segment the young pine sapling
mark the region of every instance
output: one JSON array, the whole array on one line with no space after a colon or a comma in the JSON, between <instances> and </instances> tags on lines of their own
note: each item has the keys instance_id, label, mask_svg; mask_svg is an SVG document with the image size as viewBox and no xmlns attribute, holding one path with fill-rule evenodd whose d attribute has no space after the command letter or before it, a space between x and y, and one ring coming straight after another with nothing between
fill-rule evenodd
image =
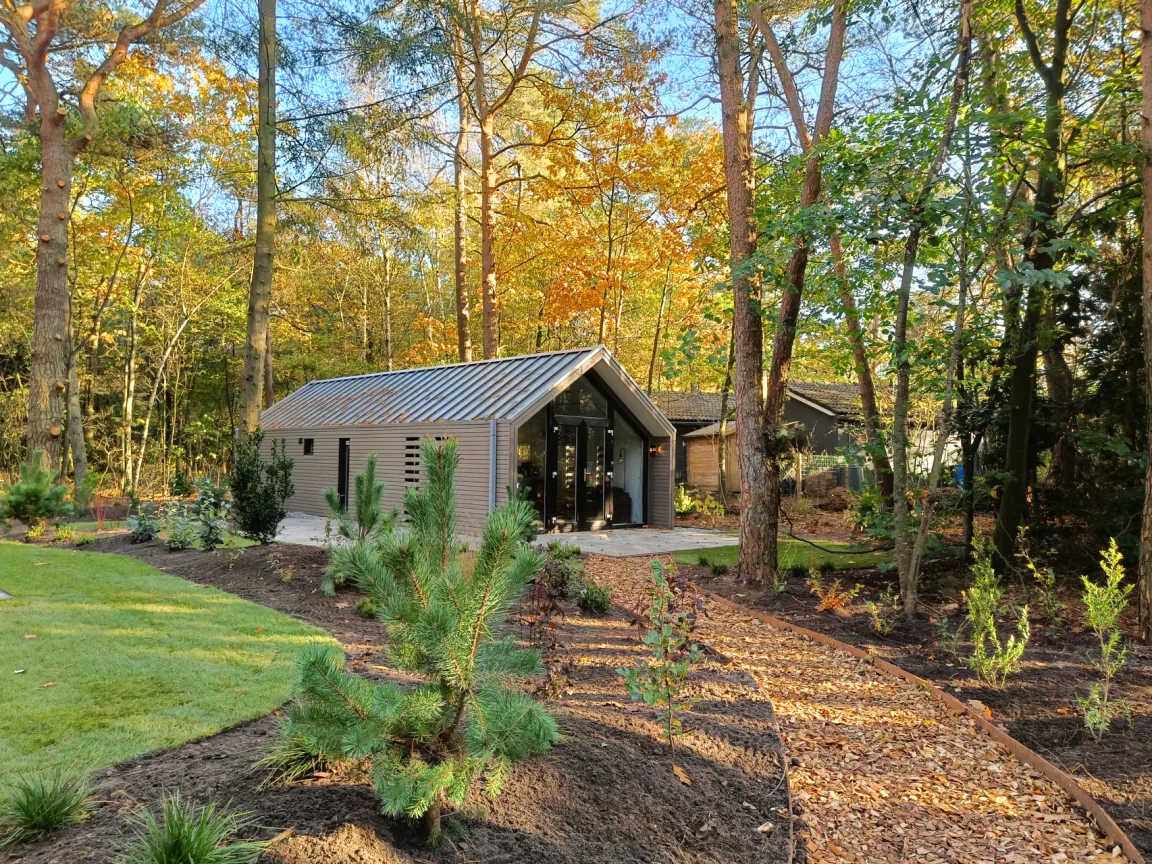
<instances>
[{"instance_id":1,"label":"young pine sapling","mask_svg":"<svg viewBox=\"0 0 1152 864\"><path fill-rule=\"evenodd\" d=\"M487 792L498 794L514 762L545 752L559 739L555 722L540 704L516 686L517 679L541 673L539 651L517 649L513 638L497 636L508 610L543 566L540 553L520 541L533 517L530 505L520 500L508 501L488 516L472 572L462 566L455 531L455 472L459 458L455 440L420 443L425 483L405 490L405 508L411 519L409 532L384 535L355 575L360 588L379 606L378 617L388 630L388 651L399 670L425 679L410 688L365 680L345 670L343 652L331 644L309 646L300 657L300 699L289 711L281 734L312 755L333 762L356 758L370 763L370 776L385 815L422 818L430 841L438 839L443 805L463 802L474 780L485 774Z\"/></svg>"},{"instance_id":2,"label":"young pine sapling","mask_svg":"<svg viewBox=\"0 0 1152 864\"><path fill-rule=\"evenodd\" d=\"M1128 599L1134 587L1133 583L1121 586L1124 576L1121 553L1114 538L1101 557L1101 567L1105 575L1104 584L1095 583L1085 576L1081 578L1085 589L1083 599L1086 612L1084 622L1098 639L1099 652L1089 651L1089 658L1102 679L1094 684L1086 697L1077 695L1077 701L1084 715L1085 726L1098 743L1118 715L1130 713L1127 701L1112 699L1112 689L1116 677L1126 664L1128 649L1122 642L1123 634L1118 621L1128 604Z\"/></svg>"}]
</instances>

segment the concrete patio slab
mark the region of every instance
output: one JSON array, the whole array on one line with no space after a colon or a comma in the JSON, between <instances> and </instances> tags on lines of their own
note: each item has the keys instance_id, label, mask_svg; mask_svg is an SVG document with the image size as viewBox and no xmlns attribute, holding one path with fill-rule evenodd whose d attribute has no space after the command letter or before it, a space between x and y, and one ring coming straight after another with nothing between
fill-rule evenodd
<instances>
[{"instance_id":1,"label":"concrete patio slab","mask_svg":"<svg viewBox=\"0 0 1152 864\"><path fill-rule=\"evenodd\" d=\"M610 530L539 535L534 542L540 546L554 540L559 540L579 547L583 553L604 555L610 557L626 557L656 555L679 551L688 551L738 545L738 535L729 533L693 528L657 529L652 528L623 528ZM325 518L314 515L290 512L281 525L276 538L280 542L323 547L325 543ZM475 543L478 538L462 537L464 541Z\"/></svg>"}]
</instances>

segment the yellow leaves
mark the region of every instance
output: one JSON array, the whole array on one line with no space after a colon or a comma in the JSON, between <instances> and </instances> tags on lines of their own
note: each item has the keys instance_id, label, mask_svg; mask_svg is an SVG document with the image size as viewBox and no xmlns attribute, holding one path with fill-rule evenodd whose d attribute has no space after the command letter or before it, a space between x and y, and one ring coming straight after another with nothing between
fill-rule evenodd
<instances>
[{"instance_id":1,"label":"yellow leaves","mask_svg":"<svg viewBox=\"0 0 1152 864\"><path fill-rule=\"evenodd\" d=\"M692 782L689 776L682 767L676 764L673 764L672 769L675 775L683 785L691 786Z\"/></svg>"}]
</instances>

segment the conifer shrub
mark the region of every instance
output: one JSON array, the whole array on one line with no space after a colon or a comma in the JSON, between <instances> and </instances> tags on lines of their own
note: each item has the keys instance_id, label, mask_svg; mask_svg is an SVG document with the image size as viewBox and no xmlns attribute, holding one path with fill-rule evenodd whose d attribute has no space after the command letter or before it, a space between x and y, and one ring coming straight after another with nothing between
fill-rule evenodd
<instances>
[{"instance_id":1,"label":"conifer shrub","mask_svg":"<svg viewBox=\"0 0 1152 864\"><path fill-rule=\"evenodd\" d=\"M516 686L516 679L542 672L539 651L519 649L512 638L496 635L511 606L542 568L541 554L520 540L533 517L531 506L518 498L507 502L489 515L471 573L462 566L455 531L455 471L459 461L456 441L421 441L425 484L405 490L405 508L411 519L410 530L383 535L375 548L362 544L355 577L360 589L379 606L378 618L388 630L388 650L396 667L425 680L412 688L365 680L345 670L343 652L334 645L310 645L299 657L299 700L289 709L280 733L310 755L333 763L355 758L369 763L373 785L385 815L422 819L430 841L439 839L442 807L463 802L472 784L483 776L489 794L499 793L514 762L546 751L558 738L556 723L541 705Z\"/></svg>"},{"instance_id":2,"label":"conifer shrub","mask_svg":"<svg viewBox=\"0 0 1152 864\"><path fill-rule=\"evenodd\" d=\"M260 455L260 446L264 437L263 431L257 428L246 441L237 441L230 483L236 532L264 545L274 539L280 525L287 513L285 504L295 491L292 480L293 459L287 455L284 439L272 440L269 461L264 461Z\"/></svg>"},{"instance_id":3,"label":"conifer shrub","mask_svg":"<svg viewBox=\"0 0 1152 864\"><path fill-rule=\"evenodd\" d=\"M68 491L67 487L54 482L53 472L42 465L43 451L37 450L29 461L21 464L18 481L7 488L0 500L0 517L6 520L17 520L23 523L30 529L39 529L41 534L48 520L72 514L72 505L66 500Z\"/></svg>"},{"instance_id":4,"label":"conifer shrub","mask_svg":"<svg viewBox=\"0 0 1152 864\"><path fill-rule=\"evenodd\" d=\"M364 471L357 474L354 480L354 514L342 503L337 489L331 487L324 490L324 496L329 509L329 524L335 525L337 536L346 542L329 544L329 561L321 582L321 589L326 596L334 596L337 586L350 582L356 582L360 573L376 559L380 540L394 531L398 515L397 508L386 512L382 503L384 484L376 480L377 460L376 454L369 454Z\"/></svg>"}]
</instances>

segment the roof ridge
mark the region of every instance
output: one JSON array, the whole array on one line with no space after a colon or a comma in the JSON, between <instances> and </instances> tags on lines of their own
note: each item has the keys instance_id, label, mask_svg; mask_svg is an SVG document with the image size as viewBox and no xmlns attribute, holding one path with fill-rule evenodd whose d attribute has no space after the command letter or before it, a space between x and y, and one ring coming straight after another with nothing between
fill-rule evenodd
<instances>
[{"instance_id":1,"label":"roof ridge","mask_svg":"<svg viewBox=\"0 0 1152 864\"><path fill-rule=\"evenodd\" d=\"M418 372L427 372L462 367L472 367L537 357L554 356L601 350L607 350L603 343L593 346L502 357L438 365L409 367L403 369L383 370L358 374L315 379L311 379L299 389L318 383L324 383Z\"/></svg>"}]
</instances>

